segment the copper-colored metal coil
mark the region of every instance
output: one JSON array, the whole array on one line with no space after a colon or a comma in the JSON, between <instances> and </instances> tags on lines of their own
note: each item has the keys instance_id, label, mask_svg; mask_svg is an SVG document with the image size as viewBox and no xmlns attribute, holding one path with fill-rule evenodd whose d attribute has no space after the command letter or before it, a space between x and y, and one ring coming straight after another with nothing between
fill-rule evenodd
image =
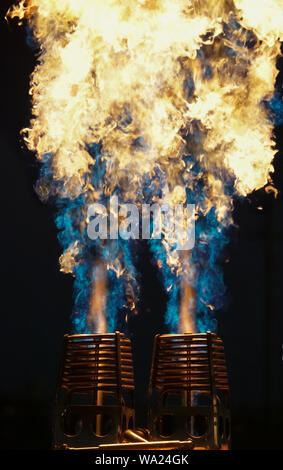
<instances>
[{"instance_id":1,"label":"copper-colored metal coil","mask_svg":"<svg viewBox=\"0 0 283 470\"><path fill-rule=\"evenodd\" d=\"M108 387L116 388L121 386L126 389L133 390L134 386L134 377L132 360L131 343L123 334L119 334L119 346L117 346L117 336L115 333L104 335L68 335L65 339L65 359L63 369L61 375L61 386L63 390L74 388L100 388Z\"/></svg>"},{"instance_id":2,"label":"copper-colored metal coil","mask_svg":"<svg viewBox=\"0 0 283 470\"><path fill-rule=\"evenodd\" d=\"M151 386L157 390L180 389L210 391L212 384L212 374L213 376L213 384L216 389L223 390L228 390L228 382L223 343L216 335L210 334L209 336L200 334L193 335L189 334L185 335L165 335L159 336L157 350L156 348L153 367L151 373Z\"/></svg>"}]
</instances>

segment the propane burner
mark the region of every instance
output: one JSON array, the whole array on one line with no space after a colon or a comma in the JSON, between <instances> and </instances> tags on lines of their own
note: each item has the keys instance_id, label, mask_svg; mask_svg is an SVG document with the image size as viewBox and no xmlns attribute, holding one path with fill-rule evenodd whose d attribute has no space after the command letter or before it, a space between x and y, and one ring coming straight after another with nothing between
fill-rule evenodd
<instances>
[{"instance_id":1,"label":"propane burner","mask_svg":"<svg viewBox=\"0 0 283 470\"><path fill-rule=\"evenodd\" d=\"M230 445L230 429L229 390L223 343L215 334L211 333L203 334L180 334L156 335L155 340L150 382L149 395L150 402L149 413L149 422L150 432L153 439L193 439L194 449L228 449Z\"/></svg>"},{"instance_id":2,"label":"propane burner","mask_svg":"<svg viewBox=\"0 0 283 470\"><path fill-rule=\"evenodd\" d=\"M155 338L149 389L148 429L135 428L134 392L134 377L131 342L120 331L113 334L65 335L63 357L57 388L54 422L54 437L53 448L58 449L102 449L106 450L155 449L228 449L230 445L230 428L229 391L223 343L216 335L211 333L201 334L157 335Z\"/></svg>"},{"instance_id":3,"label":"propane burner","mask_svg":"<svg viewBox=\"0 0 283 470\"><path fill-rule=\"evenodd\" d=\"M131 342L120 331L113 334L77 335L65 335L64 342L63 360L57 387L54 427L54 448L71 447L75 448L90 447L115 442L120 442L122 433L126 430L134 428L135 415L134 408L134 380Z\"/></svg>"}]
</instances>

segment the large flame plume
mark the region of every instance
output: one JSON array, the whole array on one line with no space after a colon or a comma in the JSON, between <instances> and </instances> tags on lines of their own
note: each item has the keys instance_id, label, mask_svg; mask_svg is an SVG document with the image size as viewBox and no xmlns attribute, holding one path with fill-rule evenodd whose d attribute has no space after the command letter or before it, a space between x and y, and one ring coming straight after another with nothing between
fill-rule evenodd
<instances>
[{"instance_id":1,"label":"large flame plume","mask_svg":"<svg viewBox=\"0 0 283 470\"><path fill-rule=\"evenodd\" d=\"M95 272L99 273L97 290L104 292L106 308L100 304L97 330L105 330L105 314L109 332L116 328L118 312L136 312L138 281L132 244L122 239L91 242L86 235L88 205L92 202L107 204L111 195L117 194L122 202L144 203L196 203L196 247L189 253L181 253L167 240L149 240L150 247L161 272L162 281L168 296L166 322L171 331L194 329L201 331L215 328L213 310L220 307L224 293L219 254L227 241L226 228L231 224L232 200L234 195L242 196L271 183L272 163L275 153L272 132L274 121L282 111L282 104L274 89L277 72L276 59L280 53L280 42L283 38L283 9L281 0L25 0L10 9L7 16L27 22L38 51L38 61L31 78L32 118L29 128L23 130L25 141L41 163L41 173L36 190L43 200L55 200L58 212L56 220L63 249L60 269L74 274L76 294L74 312L74 326L79 333L93 330ZM108 268L103 282L101 263ZM93 269L98 252L100 268Z\"/></svg>"}]
</instances>

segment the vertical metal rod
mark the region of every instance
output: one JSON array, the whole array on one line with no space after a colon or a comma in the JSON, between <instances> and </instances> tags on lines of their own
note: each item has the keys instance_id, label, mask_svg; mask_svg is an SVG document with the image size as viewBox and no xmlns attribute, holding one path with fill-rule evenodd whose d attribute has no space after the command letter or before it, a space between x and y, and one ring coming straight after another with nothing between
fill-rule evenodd
<instances>
[{"instance_id":1,"label":"vertical metal rod","mask_svg":"<svg viewBox=\"0 0 283 470\"><path fill-rule=\"evenodd\" d=\"M103 391L99 390L99 383L100 379L99 374L99 358L100 354L99 350L100 346L100 342L95 345L95 371L97 378L97 387L95 391L94 390L95 396L96 407L97 406L101 406L103 403ZM102 421L101 417L102 419L101 413L100 413L96 415L96 433L99 437L101 435Z\"/></svg>"},{"instance_id":2,"label":"vertical metal rod","mask_svg":"<svg viewBox=\"0 0 283 470\"><path fill-rule=\"evenodd\" d=\"M66 357L67 346L68 342L68 335L66 334L64 335L63 346L63 354L61 359L59 372L58 376L58 383L60 383L62 388L63 373L64 369L64 361ZM58 403L58 398L59 388L57 388L56 393L56 403Z\"/></svg>"},{"instance_id":3,"label":"vertical metal rod","mask_svg":"<svg viewBox=\"0 0 283 470\"><path fill-rule=\"evenodd\" d=\"M210 381L211 389L213 404L213 426L214 441L215 443L216 441L218 445L217 420L217 400L215 387L214 368L214 364L212 348L213 340L212 342L213 335L211 332L207 332L207 337L208 357L209 365Z\"/></svg>"},{"instance_id":4,"label":"vertical metal rod","mask_svg":"<svg viewBox=\"0 0 283 470\"><path fill-rule=\"evenodd\" d=\"M116 339L115 343L116 349L117 369L116 368L117 374L117 384L118 390L117 388L118 398L119 403L122 407L122 378L121 359L121 336L120 332L116 331L115 334Z\"/></svg>"},{"instance_id":5,"label":"vertical metal rod","mask_svg":"<svg viewBox=\"0 0 283 470\"><path fill-rule=\"evenodd\" d=\"M193 338L192 337L188 338L187 346L186 363L186 381L185 400L186 408L191 407L192 403L191 379L191 341L189 341ZM190 414L190 434L194 433L193 432L193 418Z\"/></svg>"}]
</instances>

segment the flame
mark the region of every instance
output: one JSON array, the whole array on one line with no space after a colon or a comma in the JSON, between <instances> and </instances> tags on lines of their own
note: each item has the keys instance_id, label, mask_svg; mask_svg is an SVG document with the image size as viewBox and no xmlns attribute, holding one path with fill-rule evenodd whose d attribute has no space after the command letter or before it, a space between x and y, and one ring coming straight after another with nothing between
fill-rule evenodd
<instances>
[{"instance_id":1,"label":"flame","mask_svg":"<svg viewBox=\"0 0 283 470\"><path fill-rule=\"evenodd\" d=\"M106 273L105 264L100 261L98 261L93 271L93 286L91 295L90 300L90 304L87 318L87 322L92 330L98 333L103 334L107 332L107 325L105 312L106 302Z\"/></svg>"},{"instance_id":2,"label":"flame","mask_svg":"<svg viewBox=\"0 0 283 470\"><path fill-rule=\"evenodd\" d=\"M187 271L190 271L192 275L190 281L184 277L182 278L181 293L180 314L180 318L178 328L180 333L193 333L197 331L195 319L196 294L193 284L193 269L188 269L187 267ZM184 251L182 254L183 262L189 262L190 258L190 254Z\"/></svg>"},{"instance_id":3,"label":"flame","mask_svg":"<svg viewBox=\"0 0 283 470\"><path fill-rule=\"evenodd\" d=\"M61 260L62 270L72 271L87 292L84 277L92 264L84 236L86 224L86 205L94 201L108 201L108 196L118 191L120 199L140 204L145 200L156 201L192 202L196 204L198 245L188 261L175 250L174 240L150 241L151 248L162 272L164 285L169 297L166 321L174 331L178 322L177 285L183 285L182 317L188 317L184 324L190 325L191 312L184 313L188 298L196 297L195 310L200 316L197 321L199 330L210 328L210 311L222 304L216 297L215 291L222 295L222 276L217 264L217 255L225 243L224 229L231 223L232 199L234 195L245 196L268 183L271 187L272 163L275 153L270 115L277 72L276 63L283 37L283 12L281 0L137 0L24 0L10 9L8 16L29 23L39 50L37 64L31 77L32 119L29 127L22 131L28 148L35 152L43 167L37 190L43 199L56 196L61 212L57 224L63 231L61 239L64 250ZM121 288L121 279L135 291L137 283L130 248L125 244L108 242L99 247L116 291ZM113 307L115 301L114 297L108 300Z\"/></svg>"}]
</instances>

